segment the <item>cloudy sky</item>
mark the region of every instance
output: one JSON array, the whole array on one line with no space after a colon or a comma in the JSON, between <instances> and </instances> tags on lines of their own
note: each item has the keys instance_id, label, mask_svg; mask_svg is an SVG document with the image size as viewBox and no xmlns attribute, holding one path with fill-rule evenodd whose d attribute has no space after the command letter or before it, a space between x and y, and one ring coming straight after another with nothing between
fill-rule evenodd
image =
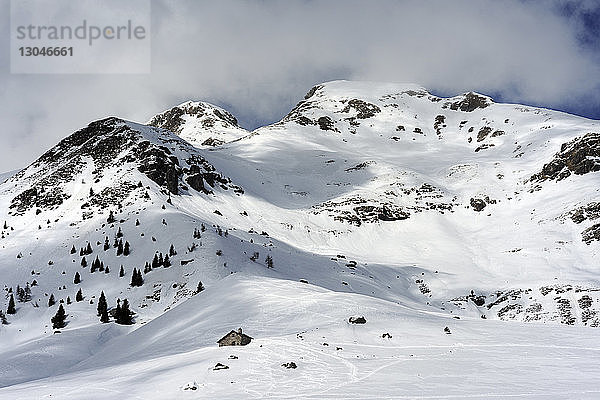
<instances>
[{"instance_id":1,"label":"cloudy sky","mask_svg":"<svg viewBox=\"0 0 600 400\"><path fill-rule=\"evenodd\" d=\"M317 82L340 79L418 83L438 95L453 95L472 90L491 95L498 101L523 103L557 109L600 120L600 3L596 0L425 0L367 1L267 0L245 1L152 0L151 42L152 48L151 74L99 74L10 74L10 0L0 0L0 122L0 172L24 167L59 140L93 120L112 115L143 122L158 112L189 99L209 101L230 110L247 129L278 121Z\"/></svg>"}]
</instances>

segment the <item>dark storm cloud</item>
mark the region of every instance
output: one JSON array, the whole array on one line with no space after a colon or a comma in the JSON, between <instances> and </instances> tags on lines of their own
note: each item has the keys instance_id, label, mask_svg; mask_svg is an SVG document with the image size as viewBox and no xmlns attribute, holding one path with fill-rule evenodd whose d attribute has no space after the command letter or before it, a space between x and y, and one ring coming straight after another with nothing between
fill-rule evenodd
<instances>
[{"instance_id":1,"label":"dark storm cloud","mask_svg":"<svg viewBox=\"0 0 600 400\"><path fill-rule=\"evenodd\" d=\"M315 83L335 79L351 79L418 83L437 93L454 94L472 90L499 95L503 101L537 104L595 117L600 103L600 52L591 37L596 35L588 17L599 11L594 1L466 1L350 1L153 1L152 6L152 75L9 75L9 60L0 60L0 119L3 123L0 171L22 167L60 139L92 120L111 114L143 122L161 110L188 99L206 100L229 108L248 128L279 120ZM0 18L3 54L8 54L9 20L4 11ZM1 0L2 10L8 10L9 1Z\"/></svg>"}]
</instances>

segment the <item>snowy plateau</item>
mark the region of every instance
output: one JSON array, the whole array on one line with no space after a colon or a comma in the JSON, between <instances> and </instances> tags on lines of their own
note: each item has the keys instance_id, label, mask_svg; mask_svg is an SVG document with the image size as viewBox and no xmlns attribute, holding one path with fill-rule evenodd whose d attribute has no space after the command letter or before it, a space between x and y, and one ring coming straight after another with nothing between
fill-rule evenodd
<instances>
[{"instance_id":1,"label":"snowy plateau","mask_svg":"<svg viewBox=\"0 0 600 400\"><path fill-rule=\"evenodd\" d=\"M315 86L282 121L249 132L228 111L204 102L187 102L159 114L143 125L113 117L96 121L67 137L25 169L0 175L0 281L3 291L0 303L6 323L0 325L0 399L463 399L468 398L599 399L600 391L600 122L541 108L496 102L476 92L443 99L416 85L334 81ZM253 340L245 346L219 346L216 341L239 328ZM98 315L101 292L106 297L105 322ZM61 306L67 317L50 322ZM125 298L131 311L122 319Z\"/></svg>"}]
</instances>

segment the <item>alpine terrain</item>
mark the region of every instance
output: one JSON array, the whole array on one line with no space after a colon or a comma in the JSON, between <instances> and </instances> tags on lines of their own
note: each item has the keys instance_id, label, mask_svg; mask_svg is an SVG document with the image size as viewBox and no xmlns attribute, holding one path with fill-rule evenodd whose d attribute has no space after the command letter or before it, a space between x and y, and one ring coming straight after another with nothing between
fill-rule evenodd
<instances>
[{"instance_id":1,"label":"alpine terrain","mask_svg":"<svg viewBox=\"0 0 600 400\"><path fill-rule=\"evenodd\" d=\"M490 97L472 92L444 99L416 85L337 81L314 86L281 121L249 132L229 112L204 102L185 102L140 124L113 117L95 121L62 140L25 169L0 175L0 281L4 292L0 302L0 399L150 399L285 398L298 399L463 398L599 399L600 375L596 370L600 344L600 122L545 109L494 102ZM251 342L242 346L218 346L217 341L246 335Z\"/></svg>"}]
</instances>

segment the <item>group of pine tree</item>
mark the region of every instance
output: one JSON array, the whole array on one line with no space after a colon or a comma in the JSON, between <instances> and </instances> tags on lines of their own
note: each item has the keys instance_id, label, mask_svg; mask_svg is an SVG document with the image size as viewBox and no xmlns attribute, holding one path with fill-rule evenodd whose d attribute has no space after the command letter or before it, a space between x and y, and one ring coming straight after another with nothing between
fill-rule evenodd
<instances>
[{"instance_id":1,"label":"group of pine tree","mask_svg":"<svg viewBox=\"0 0 600 400\"><path fill-rule=\"evenodd\" d=\"M116 323L124 325L129 325L133 324L133 314L130 309L128 300L124 299L122 303L121 303L120 299L117 299L117 303L113 313L113 316ZM102 291L98 301L97 310L97 315L99 316L102 323L109 323L109 315L108 306L104 292Z\"/></svg>"},{"instance_id":2,"label":"group of pine tree","mask_svg":"<svg viewBox=\"0 0 600 400\"><path fill-rule=\"evenodd\" d=\"M144 274L150 273L153 269L163 267L168 269L171 265L170 257L178 255L172 243L166 255L161 252L155 253L151 263L146 262L144 268ZM116 323L126 325L133 324L133 314L130 309L128 300L117 299L116 307L111 313ZM128 241L123 242L123 232L119 226L113 244L117 256L128 256L131 252L131 247ZM51 319L53 329L65 328L67 315L61 298L59 307L56 313ZM102 323L110 322L108 306L103 290L97 304L97 313ZM31 289L28 282L25 288L17 286L16 293L19 302L26 302L31 300ZM90 272L103 271L108 274L111 270L100 259L98 254L90 266ZM134 287L143 285L144 281L141 269L133 268L130 286ZM81 266L87 269L88 263L85 256L93 254L93 249L89 241L85 246L80 249L78 254L82 257ZM16 314L17 310L11 287L9 302L6 313L10 315ZM193 238L201 238L201 232L205 232L206 228L203 223L200 230L195 228ZM84 297L80 287L74 297L77 302L83 301ZM76 272L73 279L73 284L80 284L82 280L80 272ZM110 249L110 239L106 236L103 248L104 252ZM48 307L52 307L57 301L52 293L48 301ZM3 325L8 323L5 315L0 309L0 321ZM114 214L111 210L107 222L111 223L115 222ZM216 232L221 236L228 236L228 231L223 232L219 226ZM204 290L203 283L199 282L196 290L196 294ZM125 276L124 268L121 264L119 274L120 278ZM269 255L266 261L268 267L272 268L272 260ZM74 244L70 250L70 254L76 254L77 250ZM66 304L71 304L71 300L68 296ZM136 220L136 227L140 222Z\"/></svg>"}]
</instances>

